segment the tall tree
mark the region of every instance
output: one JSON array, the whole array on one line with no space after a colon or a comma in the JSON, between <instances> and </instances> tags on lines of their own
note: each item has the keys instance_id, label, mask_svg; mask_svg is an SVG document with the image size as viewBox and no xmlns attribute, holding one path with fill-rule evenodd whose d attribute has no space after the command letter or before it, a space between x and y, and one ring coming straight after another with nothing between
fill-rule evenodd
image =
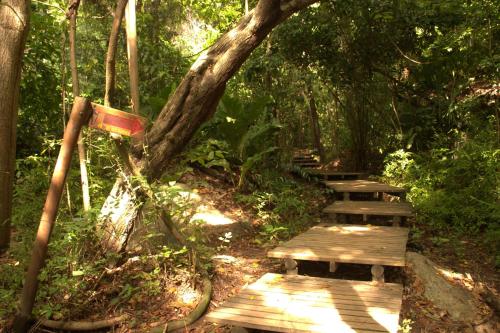
<instances>
[{"instance_id":1,"label":"tall tree","mask_svg":"<svg viewBox=\"0 0 500 333\"><path fill-rule=\"evenodd\" d=\"M304 99L307 104L309 113L313 138L314 147L317 151L320 157L320 161L324 163L325 161L325 156L323 147L321 141L321 134L317 109L316 102L313 91L312 86L309 82L306 88L307 89L302 92Z\"/></svg>"},{"instance_id":2,"label":"tall tree","mask_svg":"<svg viewBox=\"0 0 500 333\"><path fill-rule=\"evenodd\" d=\"M72 79L73 97L76 97L80 95L80 90L77 65L76 52L76 29L78 9L80 4L80 0L71 0L66 14L70 22L69 29L70 59L70 63ZM81 178L82 193L83 207L85 212L88 212L91 208L89 188L88 174L86 162L86 152L85 145L82 134L80 133L78 141L78 151L80 168Z\"/></svg>"},{"instance_id":3,"label":"tall tree","mask_svg":"<svg viewBox=\"0 0 500 333\"><path fill-rule=\"evenodd\" d=\"M172 157L183 149L201 125L213 115L224 92L227 82L241 66L255 48L260 44L273 28L295 13L318 0L260 0L254 9L244 16L236 26L226 33L197 59L166 104L152 127L145 136L144 141L147 145L147 154L144 154L145 143L135 145L132 152L143 175L151 182L159 179ZM144 200L122 180L118 180L102 209L104 237L104 243L110 250L123 251Z\"/></svg>"},{"instance_id":4,"label":"tall tree","mask_svg":"<svg viewBox=\"0 0 500 333\"><path fill-rule=\"evenodd\" d=\"M15 171L16 139L16 129L22 61L25 44L29 28L30 6L30 0L3 0L0 4L0 55L0 199L0 252L8 248L10 241L10 225L12 209L12 203L13 183Z\"/></svg>"}]
</instances>

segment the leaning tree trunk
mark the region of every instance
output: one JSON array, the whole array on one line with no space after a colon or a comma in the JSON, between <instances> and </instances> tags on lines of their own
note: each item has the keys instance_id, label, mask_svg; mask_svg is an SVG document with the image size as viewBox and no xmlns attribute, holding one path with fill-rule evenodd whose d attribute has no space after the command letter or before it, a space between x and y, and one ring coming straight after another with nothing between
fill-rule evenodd
<instances>
[{"instance_id":1,"label":"leaning tree trunk","mask_svg":"<svg viewBox=\"0 0 500 333\"><path fill-rule=\"evenodd\" d=\"M15 171L16 141L16 129L22 61L23 53L29 26L29 20L30 2L26 0L1 0L0 5L0 119L0 242L0 252L8 248L10 241L10 226L12 207L12 201L13 183Z\"/></svg>"},{"instance_id":2,"label":"leaning tree trunk","mask_svg":"<svg viewBox=\"0 0 500 333\"><path fill-rule=\"evenodd\" d=\"M241 66L255 48L260 44L273 28L294 13L319 0L261 0L252 11L242 18L235 28L226 33L211 47L200 56L192 66L176 90L162 110L158 118L145 136L144 143L134 145L132 152L143 174L149 182L155 181L162 175L169 160L183 149L201 125L212 116L225 90L226 83ZM108 216L106 224L111 231L107 235L105 246L116 251L124 250L128 236L120 233L127 233L131 231L138 212L142 206L139 198L131 198L131 190L117 190L118 183L113 190L113 196L108 197L103 208L103 213L113 211L112 207L123 205L124 213ZM144 154L144 146L147 146L147 154Z\"/></svg>"}]
</instances>

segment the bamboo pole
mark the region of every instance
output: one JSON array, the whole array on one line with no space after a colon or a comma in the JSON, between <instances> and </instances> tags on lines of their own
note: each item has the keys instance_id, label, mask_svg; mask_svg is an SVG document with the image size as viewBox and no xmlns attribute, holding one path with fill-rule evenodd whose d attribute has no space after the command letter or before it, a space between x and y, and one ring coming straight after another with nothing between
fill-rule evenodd
<instances>
[{"instance_id":1,"label":"bamboo pole","mask_svg":"<svg viewBox=\"0 0 500 333\"><path fill-rule=\"evenodd\" d=\"M26 333L34 304L38 285L38 275L45 262L50 237L54 226L59 204L70 165L75 146L82 128L88 121L92 113L92 109L89 100L76 96L73 106L69 121L63 139L62 144L53 174L43 210L35 241L33 247L31 259L26 276L21 297L20 311L16 317L13 330L17 333Z\"/></svg>"}]
</instances>

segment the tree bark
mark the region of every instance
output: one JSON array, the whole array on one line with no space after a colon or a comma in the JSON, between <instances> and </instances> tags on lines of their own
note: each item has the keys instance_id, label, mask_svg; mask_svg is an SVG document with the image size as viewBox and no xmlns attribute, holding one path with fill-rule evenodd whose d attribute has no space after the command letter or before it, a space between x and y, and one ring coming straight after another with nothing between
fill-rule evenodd
<instances>
[{"instance_id":1,"label":"tree bark","mask_svg":"<svg viewBox=\"0 0 500 333\"><path fill-rule=\"evenodd\" d=\"M79 96L80 92L76 55L76 24L77 14L80 2L80 0L70 0L70 4L66 15L70 22L69 34L70 54L70 63L72 78L73 98ZM86 150L81 132L78 139L78 153L81 177L82 195L84 212L88 212L91 208L89 188L88 174L86 162Z\"/></svg>"},{"instance_id":2,"label":"tree bark","mask_svg":"<svg viewBox=\"0 0 500 333\"><path fill-rule=\"evenodd\" d=\"M231 78L253 51L269 33L272 29L294 13L319 0L261 0L252 11L241 20L236 27L225 34L211 47L200 56L192 66L172 96L162 110L150 131L146 135L145 142L149 148L147 157L143 156L143 146L135 146L133 152L136 158L141 159L143 174L151 181L159 178L169 160L185 146L200 126L212 116L225 89L226 82Z\"/></svg>"},{"instance_id":3,"label":"tree bark","mask_svg":"<svg viewBox=\"0 0 500 333\"><path fill-rule=\"evenodd\" d=\"M3 0L0 4L0 117L0 241L0 253L9 248L10 238L10 229L12 210L12 202L13 184L15 172L16 142L16 130L22 62L23 53L29 28L30 4L29 0Z\"/></svg>"},{"instance_id":4,"label":"tree bark","mask_svg":"<svg viewBox=\"0 0 500 333\"><path fill-rule=\"evenodd\" d=\"M226 87L226 83L241 66L255 48L259 45L272 29L294 13L319 0L261 0L234 28L226 33L197 59L162 110L152 127L141 142L134 145L132 153L143 174L150 183L160 178L172 157L183 149L201 125L213 115ZM135 193L123 185L116 184L111 195L105 202L102 212L109 215L107 223L112 225L111 232L106 235L109 244L114 251L123 251L134 223L142 206L143 197L134 197ZM123 210L120 214L114 207L118 206ZM147 148L147 154L143 153Z\"/></svg>"}]
</instances>

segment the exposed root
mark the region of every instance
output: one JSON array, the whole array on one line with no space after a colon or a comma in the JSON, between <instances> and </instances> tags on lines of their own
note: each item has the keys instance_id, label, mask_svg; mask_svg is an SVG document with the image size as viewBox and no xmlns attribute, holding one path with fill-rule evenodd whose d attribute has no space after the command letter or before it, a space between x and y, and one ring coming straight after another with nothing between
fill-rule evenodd
<instances>
[{"instance_id":1,"label":"exposed root","mask_svg":"<svg viewBox=\"0 0 500 333\"><path fill-rule=\"evenodd\" d=\"M149 333L158 333L171 332L178 329L186 327L194 322L199 319L206 310L210 302L211 297L212 293L212 285L210 279L206 276L203 281L203 293L201 298L198 304L194 310L188 315L184 319L174 320L170 321L164 324L151 329Z\"/></svg>"},{"instance_id":2,"label":"exposed root","mask_svg":"<svg viewBox=\"0 0 500 333\"><path fill-rule=\"evenodd\" d=\"M120 316L108 319L96 321L59 321L43 319L40 320L41 326L53 329L65 330L74 331L89 331L103 329L109 327L115 326L119 324L130 317L126 314Z\"/></svg>"}]
</instances>

